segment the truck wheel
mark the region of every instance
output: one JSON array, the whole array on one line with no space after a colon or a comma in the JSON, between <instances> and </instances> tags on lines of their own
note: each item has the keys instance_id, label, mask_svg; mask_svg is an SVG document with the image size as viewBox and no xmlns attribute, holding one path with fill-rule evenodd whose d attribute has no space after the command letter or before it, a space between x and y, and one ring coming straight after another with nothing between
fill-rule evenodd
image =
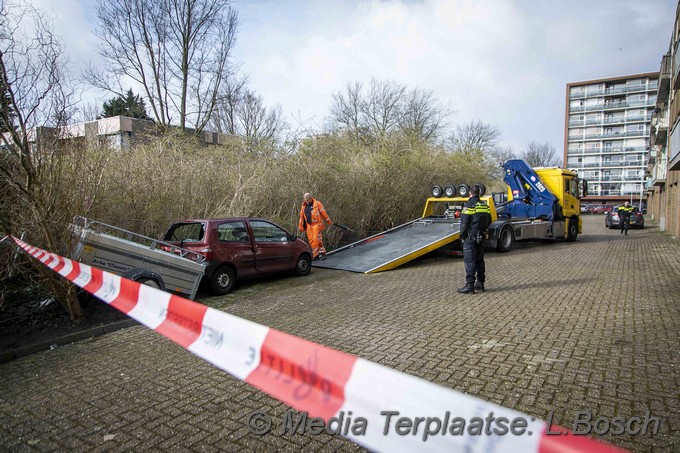
<instances>
[{"instance_id":1,"label":"truck wheel","mask_svg":"<svg viewBox=\"0 0 680 453\"><path fill-rule=\"evenodd\" d=\"M465 184L461 184L458 188L458 193L460 197L468 197L469 195L469 186L468 186Z\"/></svg>"},{"instance_id":2,"label":"truck wheel","mask_svg":"<svg viewBox=\"0 0 680 453\"><path fill-rule=\"evenodd\" d=\"M512 247L514 240L514 235L511 227L507 226L501 229L498 239L496 248L498 252L508 252Z\"/></svg>"},{"instance_id":3,"label":"truck wheel","mask_svg":"<svg viewBox=\"0 0 680 453\"><path fill-rule=\"evenodd\" d=\"M576 241L578 234L578 220L575 218L570 218L568 222L568 229L566 241L571 242L572 242Z\"/></svg>"},{"instance_id":4,"label":"truck wheel","mask_svg":"<svg viewBox=\"0 0 680 453\"><path fill-rule=\"evenodd\" d=\"M297 261L296 266L294 273L297 276L305 276L309 274L311 269L311 258L306 252L300 255Z\"/></svg>"},{"instance_id":5,"label":"truck wheel","mask_svg":"<svg viewBox=\"0 0 680 453\"><path fill-rule=\"evenodd\" d=\"M444 188L444 196L448 198L452 198L456 196L457 194L457 188L455 184L447 184Z\"/></svg>"},{"instance_id":6,"label":"truck wheel","mask_svg":"<svg viewBox=\"0 0 680 453\"><path fill-rule=\"evenodd\" d=\"M486 192L486 188L484 184L479 183L474 185L479 188L479 195L480 197L484 196Z\"/></svg>"},{"instance_id":7,"label":"truck wheel","mask_svg":"<svg viewBox=\"0 0 680 453\"><path fill-rule=\"evenodd\" d=\"M235 273L231 268L227 266L223 266L214 271L214 272L210 279L210 287L213 292L219 295L223 295L229 293L233 289L235 282Z\"/></svg>"},{"instance_id":8,"label":"truck wheel","mask_svg":"<svg viewBox=\"0 0 680 453\"><path fill-rule=\"evenodd\" d=\"M441 186L439 185L433 185L431 188L431 195L436 198L438 198L442 196L443 192L443 190Z\"/></svg>"}]
</instances>

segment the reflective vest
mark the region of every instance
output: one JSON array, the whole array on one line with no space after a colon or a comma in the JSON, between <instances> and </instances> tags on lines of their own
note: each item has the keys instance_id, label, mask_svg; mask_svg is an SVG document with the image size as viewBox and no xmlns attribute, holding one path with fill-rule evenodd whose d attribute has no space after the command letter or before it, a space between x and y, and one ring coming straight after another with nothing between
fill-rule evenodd
<instances>
[{"instance_id":1,"label":"reflective vest","mask_svg":"<svg viewBox=\"0 0 680 453\"><path fill-rule=\"evenodd\" d=\"M332 224L332 222L325 210L322 203L316 199L312 198L311 221L310 225L320 224L321 229L325 228L324 219L330 224ZM305 212L306 202L303 202L301 206L299 221L299 231L305 231L308 224L306 219Z\"/></svg>"},{"instance_id":2,"label":"reflective vest","mask_svg":"<svg viewBox=\"0 0 680 453\"><path fill-rule=\"evenodd\" d=\"M624 205L625 206L621 206L617 209L620 217L630 218L631 215L634 209L631 205L627 207Z\"/></svg>"},{"instance_id":3,"label":"reflective vest","mask_svg":"<svg viewBox=\"0 0 680 453\"><path fill-rule=\"evenodd\" d=\"M478 231L485 232L488 228L491 221L490 209L488 205L477 197L471 197L464 206L460 216L461 220L461 237L464 239L477 233Z\"/></svg>"}]
</instances>

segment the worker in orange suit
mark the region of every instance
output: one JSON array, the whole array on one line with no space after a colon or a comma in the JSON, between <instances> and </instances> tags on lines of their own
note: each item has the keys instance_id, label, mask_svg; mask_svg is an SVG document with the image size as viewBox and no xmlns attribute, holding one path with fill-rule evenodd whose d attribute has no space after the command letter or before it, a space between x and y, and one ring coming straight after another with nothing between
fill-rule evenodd
<instances>
[{"instance_id":1,"label":"worker in orange suit","mask_svg":"<svg viewBox=\"0 0 680 453\"><path fill-rule=\"evenodd\" d=\"M325 227L324 221L331 225L332 223L321 202L311 197L310 193L305 193L303 202L301 207L299 221L299 230L305 232L309 243L312 249L313 260L324 259L326 252L322 240L322 232Z\"/></svg>"}]
</instances>

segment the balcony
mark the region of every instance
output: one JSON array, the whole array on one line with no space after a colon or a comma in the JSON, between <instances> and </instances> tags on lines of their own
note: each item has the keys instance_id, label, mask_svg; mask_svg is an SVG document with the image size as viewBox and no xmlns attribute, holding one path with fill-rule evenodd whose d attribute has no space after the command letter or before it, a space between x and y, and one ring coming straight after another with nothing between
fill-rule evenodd
<instances>
[{"instance_id":1,"label":"balcony","mask_svg":"<svg viewBox=\"0 0 680 453\"><path fill-rule=\"evenodd\" d=\"M680 45L676 45L674 54L673 59L673 71L672 73L674 78L673 81L673 89L675 90L680 89L680 55L678 51L680 49Z\"/></svg>"},{"instance_id":2,"label":"balcony","mask_svg":"<svg viewBox=\"0 0 680 453\"><path fill-rule=\"evenodd\" d=\"M662 59L660 68L659 83L657 93L657 99L662 100L666 100L669 94L671 71L671 64L672 62L670 53L663 56Z\"/></svg>"},{"instance_id":3,"label":"balcony","mask_svg":"<svg viewBox=\"0 0 680 453\"><path fill-rule=\"evenodd\" d=\"M588 134L581 136L569 136L567 141L571 142L587 140L602 139L607 139L629 137L642 136L646 136L650 133L648 129L641 129L643 130L631 131L622 131L604 132L600 132Z\"/></svg>"},{"instance_id":4,"label":"balcony","mask_svg":"<svg viewBox=\"0 0 680 453\"><path fill-rule=\"evenodd\" d=\"M660 109L654 113L651 122L651 132L650 143L662 145L666 143L668 129L669 125L668 110L666 109Z\"/></svg>"},{"instance_id":5,"label":"balcony","mask_svg":"<svg viewBox=\"0 0 680 453\"><path fill-rule=\"evenodd\" d=\"M667 169L667 163L664 155L656 161L652 169L651 174L651 181L654 186L661 186L665 185L666 181Z\"/></svg>"}]
</instances>

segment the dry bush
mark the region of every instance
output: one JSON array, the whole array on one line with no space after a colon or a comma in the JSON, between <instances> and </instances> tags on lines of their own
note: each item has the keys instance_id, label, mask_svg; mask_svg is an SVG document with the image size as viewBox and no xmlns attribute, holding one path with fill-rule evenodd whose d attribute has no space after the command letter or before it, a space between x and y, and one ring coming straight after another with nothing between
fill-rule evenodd
<instances>
[{"instance_id":1,"label":"dry bush","mask_svg":"<svg viewBox=\"0 0 680 453\"><path fill-rule=\"evenodd\" d=\"M489 183L490 168L482 157L447 152L433 145L409 141L395 135L366 146L336 133L305 139L294 154L280 154L268 149L246 151L238 141L217 146L205 146L183 135L170 135L142 140L130 150L124 151L101 147L83 147L71 142L61 154L52 172L44 175L43 192L51 201L49 227L60 247L56 252L68 255L71 242L67 227L74 215L81 215L152 237L161 237L170 223L179 219L242 216L261 216L295 232L303 193L309 192L322 201L333 220L353 228L359 237L368 236L419 217L432 183ZM0 207L3 216L14 216L11 231L31 231L30 216L21 219L22 209L3 197ZM332 249L345 239L342 230L331 228L324 233L327 246ZM0 263L0 278L5 279L9 263Z\"/></svg>"}]
</instances>

